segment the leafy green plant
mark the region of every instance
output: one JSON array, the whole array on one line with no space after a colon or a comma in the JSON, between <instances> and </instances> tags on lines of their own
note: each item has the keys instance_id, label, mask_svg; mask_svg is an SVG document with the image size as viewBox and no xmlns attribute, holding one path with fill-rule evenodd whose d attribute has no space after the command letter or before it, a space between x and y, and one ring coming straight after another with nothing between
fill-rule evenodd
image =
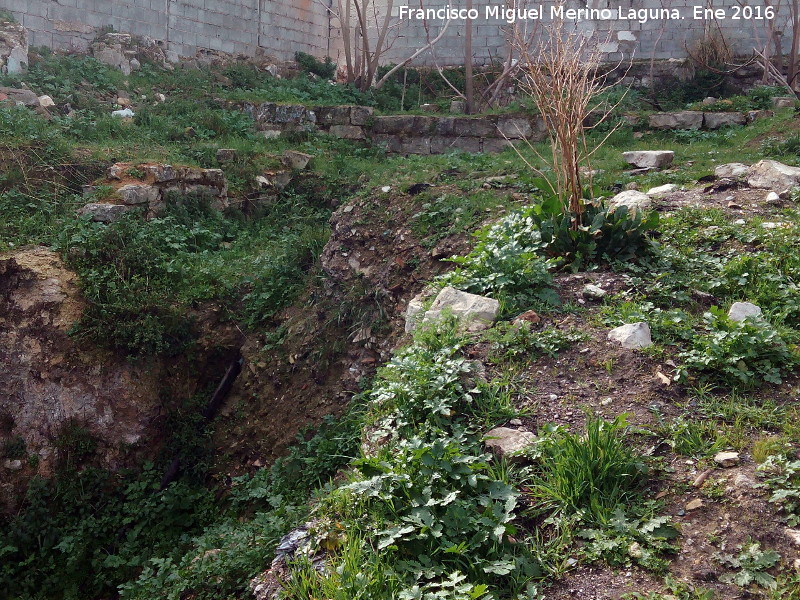
<instances>
[{"instance_id":1,"label":"leafy green plant","mask_svg":"<svg viewBox=\"0 0 800 600\"><path fill-rule=\"evenodd\" d=\"M751 540L738 547L741 552L737 555L716 553L714 557L721 564L738 572L732 573L727 573L718 578L725 583L733 583L741 587L745 587L752 583L768 589L777 589L777 580L766 571L778 564L781 557L775 550L762 550L759 543Z\"/></svg>"},{"instance_id":2,"label":"leafy green plant","mask_svg":"<svg viewBox=\"0 0 800 600\"><path fill-rule=\"evenodd\" d=\"M529 322L514 323L508 322L500 322L483 334L483 338L490 343L489 358L494 362L521 359L531 360L544 355L554 357L562 350L577 342L587 339L587 334L577 330L563 330L551 327L541 330L534 330Z\"/></svg>"},{"instance_id":3,"label":"leafy green plant","mask_svg":"<svg viewBox=\"0 0 800 600\"><path fill-rule=\"evenodd\" d=\"M472 293L489 294L504 299L511 311L535 302L558 305L561 301L551 287L552 277L549 272L550 264L537 255L537 236L532 219L523 213L512 213L478 234L479 243L467 256L448 259L458 265L455 270L440 278L440 282Z\"/></svg>"},{"instance_id":4,"label":"leafy green plant","mask_svg":"<svg viewBox=\"0 0 800 600\"><path fill-rule=\"evenodd\" d=\"M666 553L674 553L678 549L670 542L678 537L678 532L672 524L669 516L654 516L655 505L650 505L636 507L635 513L645 513L629 516L620 508L616 509L605 527L584 529L578 532L578 536L586 540L582 553L590 560L603 560L614 566L628 566L636 564L648 569L659 571L665 570L668 563L662 556Z\"/></svg>"},{"instance_id":5,"label":"leafy green plant","mask_svg":"<svg viewBox=\"0 0 800 600\"><path fill-rule=\"evenodd\" d=\"M679 354L684 363L679 369L676 378L686 380L691 370L697 372L703 381L709 381L731 387L756 388L766 382L776 384L781 383L783 374L792 369L798 362L797 352L786 344L779 333L767 322L748 319L739 322L731 321L721 309L713 308L703 316L705 332L695 336L689 349Z\"/></svg>"},{"instance_id":6,"label":"leafy green plant","mask_svg":"<svg viewBox=\"0 0 800 600\"><path fill-rule=\"evenodd\" d=\"M763 485L773 491L769 501L780 506L782 511L786 514L789 525L794 526L800 525L800 460L792 460L783 455L771 455L758 467L758 471L764 479Z\"/></svg>"}]
</instances>

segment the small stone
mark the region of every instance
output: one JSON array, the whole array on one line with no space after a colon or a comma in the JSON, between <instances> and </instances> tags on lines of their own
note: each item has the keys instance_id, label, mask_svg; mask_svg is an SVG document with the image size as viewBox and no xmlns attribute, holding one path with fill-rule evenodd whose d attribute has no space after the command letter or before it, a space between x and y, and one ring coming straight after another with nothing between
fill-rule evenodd
<instances>
[{"instance_id":1,"label":"small stone","mask_svg":"<svg viewBox=\"0 0 800 600\"><path fill-rule=\"evenodd\" d=\"M733 222L734 225L738 225L741 226L746 224L746 221L743 219L738 219Z\"/></svg>"},{"instance_id":2,"label":"small stone","mask_svg":"<svg viewBox=\"0 0 800 600\"><path fill-rule=\"evenodd\" d=\"M55 106L55 103L52 98L48 95L44 95L39 97L39 102L42 107L46 108Z\"/></svg>"},{"instance_id":3,"label":"small stone","mask_svg":"<svg viewBox=\"0 0 800 600\"><path fill-rule=\"evenodd\" d=\"M714 457L714 462L720 466L724 468L728 468L733 467L738 465L740 460L738 452L726 451L717 453Z\"/></svg>"},{"instance_id":4,"label":"small stone","mask_svg":"<svg viewBox=\"0 0 800 600\"><path fill-rule=\"evenodd\" d=\"M652 345L651 332L647 323L643 322L623 325L612 330L608 334L608 339L614 341L621 343L623 347L629 349L644 348Z\"/></svg>"},{"instance_id":5,"label":"small stone","mask_svg":"<svg viewBox=\"0 0 800 600\"><path fill-rule=\"evenodd\" d=\"M136 114L130 108L126 108L122 110L116 110L111 113L112 117L123 118L133 118Z\"/></svg>"},{"instance_id":6,"label":"small stone","mask_svg":"<svg viewBox=\"0 0 800 600\"><path fill-rule=\"evenodd\" d=\"M527 322L533 324L537 324L541 322L541 317L534 310L529 310L517 316L512 323L519 324L523 322Z\"/></svg>"},{"instance_id":7,"label":"small stone","mask_svg":"<svg viewBox=\"0 0 800 600\"><path fill-rule=\"evenodd\" d=\"M681 517L685 515L686 513L684 509L679 509L676 514L678 515L676 516L681 516Z\"/></svg>"},{"instance_id":8,"label":"small stone","mask_svg":"<svg viewBox=\"0 0 800 600\"><path fill-rule=\"evenodd\" d=\"M611 404L612 404L613 400L611 397L606 397L600 401L600 405L603 406L607 406Z\"/></svg>"},{"instance_id":9,"label":"small stone","mask_svg":"<svg viewBox=\"0 0 800 600\"><path fill-rule=\"evenodd\" d=\"M12 460L8 459L10 460L5 460L3 464L4 468L10 470L14 471L22 469L22 461L17 459Z\"/></svg>"},{"instance_id":10,"label":"small stone","mask_svg":"<svg viewBox=\"0 0 800 600\"><path fill-rule=\"evenodd\" d=\"M677 185L673 184L665 184L665 185L654 187L647 191L647 196L657 196L671 193L676 191L679 189Z\"/></svg>"},{"instance_id":11,"label":"small stone","mask_svg":"<svg viewBox=\"0 0 800 600\"><path fill-rule=\"evenodd\" d=\"M553 402L558 400L558 396L555 394L550 394L548 397L549 400Z\"/></svg>"},{"instance_id":12,"label":"small stone","mask_svg":"<svg viewBox=\"0 0 800 600\"><path fill-rule=\"evenodd\" d=\"M749 317L756 319L760 319L762 316L762 311L760 307L754 304L747 302L735 302L730 308L728 312L728 317L732 320L738 322L743 321Z\"/></svg>"},{"instance_id":13,"label":"small stone","mask_svg":"<svg viewBox=\"0 0 800 600\"><path fill-rule=\"evenodd\" d=\"M733 482L734 487L739 488L755 488L757 484L753 480L743 473L738 473L734 479Z\"/></svg>"},{"instance_id":14,"label":"small stone","mask_svg":"<svg viewBox=\"0 0 800 600\"><path fill-rule=\"evenodd\" d=\"M732 195L728 195L730 196L726 196L725 201L727 202L731 202L735 201L735 197ZM714 229L718 229L718 227L717 226L711 226L716 228ZM710 229L712 227L710 227L706 229Z\"/></svg>"},{"instance_id":15,"label":"small stone","mask_svg":"<svg viewBox=\"0 0 800 600\"><path fill-rule=\"evenodd\" d=\"M713 471L711 469L707 469L701 473L696 477L692 483L693 487L698 488L702 487L705 482L710 475Z\"/></svg>"},{"instance_id":16,"label":"small stone","mask_svg":"<svg viewBox=\"0 0 800 600\"><path fill-rule=\"evenodd\" d=\"M484 439L485 447L498 457L504 457L513 462L518 462L525 459L524 457L512 456L530 445L536 440L536 436L530 432L504 427L498 427L491 430L485 434Z\"/></svg>"},{"instance_id":17,"label":"small stone","mask_svg":"<svg viewBox=\"0 0 800 600\"><path fill-rule=\"evenodd\" d=\"M157 101L162 103L166 101L166 96L162 93L157 93L156 92L155 97Z\"/></svg>"},{"instance_id":18,"label":"small stone","mask_svg":"<svg viewBox=\"0 0 800 600\"><path fill-rule=\"evenodd\" d=\"M130 70L132 71L136 71L140 69L141 68L141 64L139 60L135 58L132 58L129 62Z\"/></svg>"},{"instance_id":19,"label":"small stone","mask_svg":"<svg viewBox=\"0 0 800 600\"><path fill-rule=\"evenodd\" d=\"M702 104L706 106L709 105L713 104L717 102L717 98L713 97L706 97L702 102Z\"/></svg>"},{"instance_id":20,"label":"small stone","mask_svg":"<svg viewBox=\"0 0 800 600\"><path fill-rule=\"evenodd\" d=\"M131 102L130 98L122 96L121 96L117 98L116 102L120 107L125 108L131 106Z\"/></svg>"},{"instance_id":21,"label":"small stone","mask_svg":"<svg viewBox=\"0 0 800 600\"><path fill-rule=\"evenodd\" d=\"M419 108L420 108L421 111L426 112L432 113L439 112L440 108L437 104L427 103L425 104L421 104Z\"/></svg>"},{"instance_id":22,"label":"small stone","mask_svg":"<svg viewBox=\"0 0 800 600\"><path fill-rule=\"evenodd\" d=\"M742 206L737 203L733 201L731 201L727 203L727 208L731 209L738 210L742 209Z\"/></svg>"},{"instance_id":23,"label":"small stone","mask_svg":"<svg viewBox=\"0 0 800 600\"><path fill-rule=\"evenodd\" d=\"M523 422L519 419L512 419L509 421L509 425L511 425L517 427L522 426Z\"/></svg>"},{"instance_id":24,"label":"small stone","mask_svg":"<svg viewBox=\"0 0 800 600\"><path fill-rule=\"evenodd\" d=\"M779 204L781 203L781 199L778 193L771 191L773 192L769 192L765 198L765 202L769 204Z\"/></svg>"},{"instance_id":25,"label":"small stone","mask_svg":"<svg viewBox=\"0 0 800 600\"><path fill-rule=\"evenodd\" d=\"M639 184L636 182L630 182L625 185L625 190L628 191L635 190L639 190Z\"/></svg>"},{"instance_id":26,"label":"small stone","mask_svg":"<svg viewBox=\"0 0 800 600\"><path fill-rule=\"evenodd\" d=\"M691 511L696 510L704 506L704 503L702 499L694 499L687 503L685 507L686 511Z\"/></svg>"},{"instance_id":27,"label":"small stone","mask_svg":"<svg viewBox=\"0 0 800 600\"><path fill-rule=\"evenodd\" d=\"M392 190L391 186L384 186L381 188L381 192L384 193L388 193Z\"/></svg>"},{"instance_id":28,"label":"small stone","mask_svg":"<svg viewBox=\"0 0 800 600\"><path fill-rule=\"evenodd\" d=\"M587 298L596 300L600 300L606 296L608 292L600 287L596 285L592 284L587 284L582 290L582 295Z\"/></svg>"}]
</instances>

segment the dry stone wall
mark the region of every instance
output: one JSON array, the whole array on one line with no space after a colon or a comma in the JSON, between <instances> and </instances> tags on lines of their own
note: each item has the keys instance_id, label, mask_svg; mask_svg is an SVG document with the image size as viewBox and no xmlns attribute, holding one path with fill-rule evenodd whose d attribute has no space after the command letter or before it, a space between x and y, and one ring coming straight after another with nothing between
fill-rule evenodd
<instances>
[{"instance_id":1,"label":"dry stone wall","mask_svg":"<svg viewBox=\"0 0 800 600\"><path fill-rule=\"evenodd\" d=\"M544 123L538 116L520 115L495 115L475 117L451 116L403 115L375 116L372 108L360 106L307 107L300 105L282 105L274 103L266 103L259 105L246 104L242 109L254 118L257 129L269 137L277 137L281 132L298 130L319 131L344 139L363 140L385 145L389 152L403 154L441 154L453 150L472 152L498 152L520 140L541 141L547 136Z\"/></svg>"}]
</instances>

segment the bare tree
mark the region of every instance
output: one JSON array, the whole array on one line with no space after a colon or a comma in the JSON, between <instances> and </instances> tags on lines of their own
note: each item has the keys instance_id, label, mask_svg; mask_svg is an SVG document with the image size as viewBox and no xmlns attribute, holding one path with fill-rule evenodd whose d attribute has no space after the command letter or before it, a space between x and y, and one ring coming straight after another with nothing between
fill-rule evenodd
<instances>
[{"instance_id":1,"label":"bare tree","mask_svg":"<svg viewBox=\"0 0 800 600\"><path fill-rule=\"evenodd\" d=\"M572 28L568 28L562 20L554 20L544 32L538 31L528 35L517 35L515 44L523 69L520 81L522 88L536 104L547 129L551 148L549 163L553 170L555 181L550 184L562 203L564 211L573 214L573 228L581 228L584 209L582 168L589 168L589 160L608 136L592 148L588 145L584 124L598 108L604 121L616 106L602 108L597 98L610 87L601 68L602 55L597 41ZM543 173L528 163L528 167Z\"/></svg>"}]
</instances>

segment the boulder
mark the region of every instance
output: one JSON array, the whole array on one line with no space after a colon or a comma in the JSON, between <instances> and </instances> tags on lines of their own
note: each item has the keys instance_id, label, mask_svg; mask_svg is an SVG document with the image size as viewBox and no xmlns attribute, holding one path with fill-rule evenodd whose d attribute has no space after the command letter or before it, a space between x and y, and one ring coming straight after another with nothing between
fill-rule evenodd
<instances>
[{"instance_id":1,"label":"boulder","mask_svg":"<svg viewBox=\"0 0 800 600\"><path fill-rule=\"evenodd\" d=\"M800 167L795 167L789 166L774 160L762 160L750 167L747 176L747 182L750 187L762 189L768 189L776 192L782 194L787 192L800 184Z\"/></svg>"},{"instance_id":2,"label":"boulder","mask_svg":"<svg viewBox=\"0 0 800 600\"><path fill-rule=\"evenodd\" d=\"M425 314L423 320L425 322L437 320L441 317L443 312L449 312L462 319L468 331L474 332L484 330L490 327L498 315L500 307L499 302L494 299L461 291L448 286L442 289L436 297L430 308Z\"/></svg>"},{"instance_id":3,"label":"boulder","mask_svg":"<svg viewBox=\"0 0 800 600\"><path fill-rule=\"evenodd\" d=\"M36 108L40 107L40 101L38 95L31 91L32 90L4 87L0 87L0 94L16 104L21 104L30 108Z\"/></svg>"},{"instance_id":4,"label":"boulder","mask_svg":"<svg viewBox=\"0 0 800 600\"><path fill-rule=\"evenodd\" d=\"M714 175L719 178L738 179L746 176L749 171L749 167L742 163L729 163L720 165L715 168Z\"/></svg>"},{"instance_id":5,"label":"boulder","mask_svg":"<svg viewBox=\"0 0 800 600\"><path fill-rule=\"evenodd\" d=\"M292 150L288 150L283 153L282 160L283 164L287 167L294 170L302 170L306 168L313 156L302 152Z\"/></svg>"},{"instance_id":6,"label":"boulder","mask_svg":"<svg viewBox=\"0 0 800 600\"><path fill-rule=\"evenodd\" d=\"M706 129L713 130L726 126L735 125L745 125L747 121L746 117L743 113L735 112L709 112L704 114L704 126Z\"/></svg>"},{"instance_id":7,"label":"boulder","mask_svg":"<svg viewBox=\"0 0 800 600\"><path fill-rule=\"evenodd\" d=\"M654 129L667 130L676 130L699 129L703 126L704 116L702 112L692 111L683 111L671 113L657 113L649 116L649 126Z\"/></svg>"},{"instance_id":8,"label":"boulder","mask_svg":"<svg viewBox=\"0 0 800 600\"><path fill-rule=\"evenodd\" d=\"M659 169L669 167L672 163L674 159L674 151L629 151L622 154L627 163L639 168L657 168Z\"/></svg>"},{"instance_id":9,"label":"boulder","mask_svg":"<svg viewBox=\"0 0 800 600\"><path fill-rule=\"evenodd\" d=\"M673 184L666 184L664 185L655 187L648 190L646 194L649 196L657 196L671 193L676 191L679 189L677 185Z\"/></svg>"},{"instance_id":10,"label":"boulder","mask_svg":"<svg viewBox=\"0 0 800 600\"><path fill-rule=\"evenodd\" d=\"M750 317L757 319L762 318L762 311L760 307L754 304L747 302L735 302L730 308L728 312L728 316L732 321L740 322Z\"/></svg>"},{"instance_id":11,"label":"boulder","mask_svg":"<svg viewBox=\"0 0 800 600\"><path fill-rule=\"evenodd\" d=\"M624 348L631 349L644 348L652 345L651 332L647 323L643 322L623 325L612 330L608 334L608 339L614 341L619 342Z\"/></svg>"},{"instance_id":12,"label":"boulder","mask_svg":"<svg viewBox=\"0 0 800 600\"><path fill-rule=\"evenodd\" d=\"M608 205L609 210L613 211L622 206L626 206L631 214L641 211L646 211L651 209L652 205L652 199L648 195L636 190L628 190L619 193L609 200Z\"/></svg>"},{"instance_id":13,"label":"boulder","mask_svg":"<svg viewBox=\"0 0 800 600\"><path fill-rule=\"evenodd\" d=\"M92 221L109 224L119 220L124 214L132 209L133 207L119 204L99 203L89 203L78 210L79 216L90 215Z\"/></svg>"},{"instance_id":14,"label":"boulder","mask_svg":"<svg viewBox=\"0 0 800 600\"><path fill-rule=\"evenodd\" d=\"M777 97L771 97L773 108L777 109L790 108L794 107L798 99L794 96L781 96Z\"/></svg>"},{"instance_id":15,"label":"boulder","mask_svg":"<svg viewBox=\"0 0 800 600\"><path fill-rule=\"evenodd\" d=\"M0 21L0 73L7 74L17 74L26 73L28 66L28 34L26 29L20 24L7 21Z\"/></svg>"},{"instance_id":16,"label":"boulder","mask_svg":"<svg viewBox=\"0 0 800 600\"><path fill-rule=\"evenodd\" d=\"M487 432L484 436L484 443L487 449L500 458L504 457L508 459L512 462L518 462L525 459L517 454L536 441L536 436L530 432L504 427L497 427Z\"/></svg>"}]
</instances>

